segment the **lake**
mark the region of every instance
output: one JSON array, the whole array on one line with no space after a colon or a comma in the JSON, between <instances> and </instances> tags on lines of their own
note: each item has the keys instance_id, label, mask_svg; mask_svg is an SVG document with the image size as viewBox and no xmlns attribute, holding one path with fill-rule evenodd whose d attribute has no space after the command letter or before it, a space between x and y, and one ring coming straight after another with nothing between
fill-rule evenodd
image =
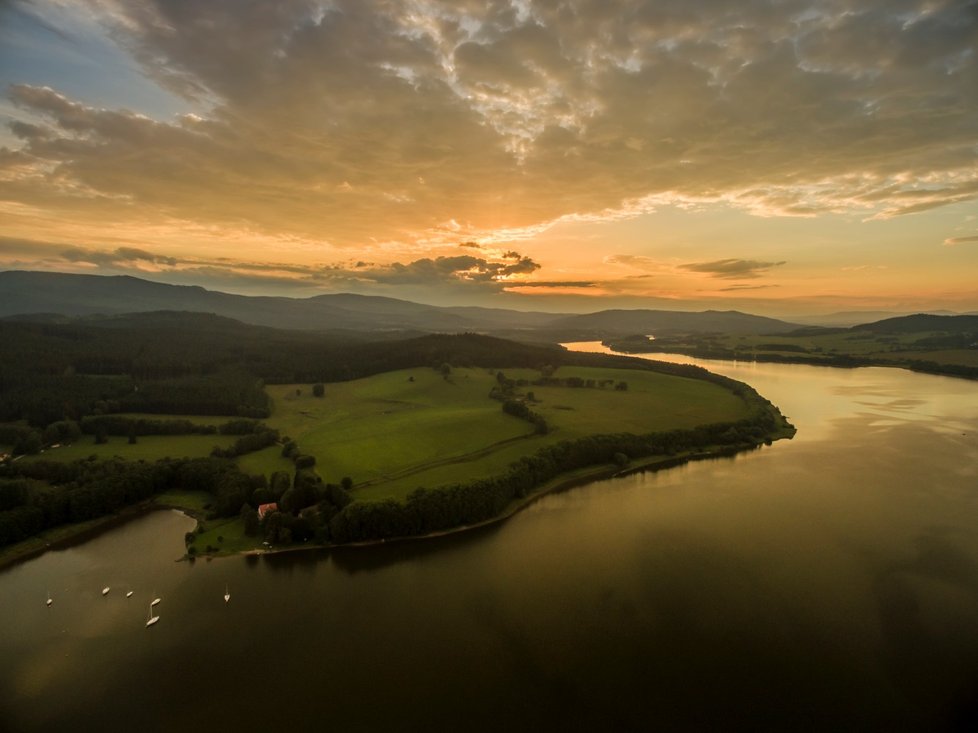
<instances>
[{"instance_id":1,"label":"lake","mask_svg":"<svg viewBox=\"0 0 978 733\"><path fill-rule=\"evenodd\" d=\"M799 365L711 362L665 357L701 365L753 385L798 427L797 437L746 454L599 482L546 497L503 525L436 540L275 556L178 562L191 521L174 511L153 512L70 549L48 553L0 574L0 731L137 730L388 730L974 730L978 724L978 383L882 368L846 370ZM149 599L159 595L159 624L146 629ZM604 350L599 344L574 344L575 349Z\"/></svg>"}]
</instances>

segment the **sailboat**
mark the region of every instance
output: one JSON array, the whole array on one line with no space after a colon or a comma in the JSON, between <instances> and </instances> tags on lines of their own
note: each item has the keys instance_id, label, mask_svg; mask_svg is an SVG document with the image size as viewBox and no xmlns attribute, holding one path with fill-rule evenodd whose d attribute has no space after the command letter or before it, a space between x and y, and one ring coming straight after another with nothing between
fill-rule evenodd
<instances>
[{"instance_id":1,"label":"sailboat","mask_svg":"<svg viewBox=\"0 0 978 733\"><path fill-rule=\"evenodd\" d=\"M47 606L51 606L53 602L53 600L51 597L50 592L48 592L47 597L46 604Z\"/></svg>"},{"instance_id":2,"label":"sailboat","mask_svg":"<svg viewBox=\"0 0 978 733\"><path fill-rule=\"evenodd\" d=\"M146 624L147 627L151 626L158 622L160 617L152 615L152 611L153 603L150 606L148 617Z\"/></svg>"},{"instance_id":3,"label":"sailboat","mask_svg":"<svg viewBox=\"0 0 978 733\"><path fill-rule=\"evenodd\" d=\"M224 599L225 603L229 602L230 598L230 595L228 585L226 584L225 594L224 595Z\"/></svg>"}]
</instances>

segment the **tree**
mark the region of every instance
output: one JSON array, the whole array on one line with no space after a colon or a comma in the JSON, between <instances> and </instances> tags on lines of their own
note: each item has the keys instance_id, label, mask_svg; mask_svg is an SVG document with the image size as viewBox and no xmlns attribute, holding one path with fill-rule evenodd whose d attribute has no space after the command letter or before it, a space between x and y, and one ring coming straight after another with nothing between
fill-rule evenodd
<instances>
[{"instance_id":1,"label":"tree","mask_svg":"<svg viewBox=\"0 0 978 733\"><path fill-rule=\"evenodd\" d=\"M324 395L325 388L323 383L316 383L312 385L312 392L314 397L322 398Z\"/></svg>"},{"instance_id":2,"label":"tree","mask_svg":"<svg viewBox=\"0 0 978 733\"><path fill-rule=\"evenodd\" d=\"M451 373L452 366L446 362L441 364L438 370L441 375L446 379L448 378Z\"/></svg>"},{"instance_id":3,"label":"tree","mask_svg":"<svg viewBox=\"0 0 978 733\"><path fill-rule=\"evenodd\" d=\"M272 502L276 500L291 486L292 480L290 474L285 471L275 471L271 476L269 490Z\"/></svg>"},{"instance_id":4,"label":"tree","mask_svg":"<svg viewBox=\"0 0 978 733\"><path fill-rule=\"evenodd\" d=\"M42 445L41 437L35 430L31 430L24 433L13 446L13 454L35 454L41 449Z\"/></svg>"},{"instance_id":5,"label":"tree","mask_svg":"<svg viewBox=\"0 0 978 733\"><path fill-rule=\"evenodd\" d=\"M256 536L259 532L260 528L257 513L250 505L246 504L242 506L240 514L242 520L244 524L244 531L247 536Z\"/></svg>"},{"instance_id":6,"label":"tree","mask_svg":"<svg viewBox=\"0 0 978 733\"><path fill-rule=\"evenodd\" d=\"M353 485L352 479L348 476L345 476L341 479L340 484L341 488L345 491L348 492L352 489Z\"/></svg>"}]
</instances>

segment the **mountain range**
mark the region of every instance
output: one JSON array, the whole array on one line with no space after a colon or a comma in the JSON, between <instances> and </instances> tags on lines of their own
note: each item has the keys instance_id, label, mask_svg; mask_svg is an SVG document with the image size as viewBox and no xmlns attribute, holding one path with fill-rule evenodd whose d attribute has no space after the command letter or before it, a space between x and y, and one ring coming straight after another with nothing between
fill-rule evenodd
<instances>
[{"instance_id":1,"label":"mountain range","mask_svg":"<svg viewBox=\"0 0 978 733\"><path fill-rule=\"evenodd\" d=\"M479 332L518 338L557 340L587 339L618 335L678 332L712 332L769 334L790 331L798 325L775 319L732 311L605 310L587 314L552 313L466 306L439 307L386 297L340 293L301 298L235 295L192 286L162 284L130 276L109 276L23 271L0 271L0 317L48 314L72 318L154 311L189 311L215 314L251 324L279 328L319 331Z\"/></svg>"}]
</instances>

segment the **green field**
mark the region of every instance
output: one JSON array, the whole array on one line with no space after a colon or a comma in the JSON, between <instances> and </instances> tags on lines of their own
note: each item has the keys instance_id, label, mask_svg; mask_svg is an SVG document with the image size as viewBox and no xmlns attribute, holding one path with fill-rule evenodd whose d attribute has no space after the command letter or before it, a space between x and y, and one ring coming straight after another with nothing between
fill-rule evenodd
<instances>
[{"instance_id":1,"label":"green field","mask_svg":"<svg viewBox=\"0 0 978 733\"><path fill-rule=\"evenodd\" d=\"M301 452L317 457L317 470L326 481L336 482L349 475L355 483L354 496L362 500L399 499L419 486L433 487L502 473L512 461L554 442L595 434L621 432L642 433L744 418L749 412L744 402L726 389L707 382L644 371L564 366L553 376L628 382L628 390L529 385L517 388L518 395L534 394L530 409L544 416L552 429L548 435L536 435L530 423L504 413L499 402L487 396L498 381L490 369L454 369L447 381L433 369L423 368L393 372L350 382L327 384L324 398L313 397L306 384L269 387L275 405L268 423L298 442ZM540 374L533 370L502 370L511 379L538 379ZM254 456L255 465L268 465L274 456Z\"/></svg>"},{"instance_id":2,"label":"green field","mask_svg":"<svg viewBox=\"0 0 978 733\"><path fill-rule=\"evenodd\" d=\"M128 438L119 436L110 436L105 444L95 444L93 436L86 435L72 444L48 449L36 455L26 456L21 460L46 460L69 461L87 458L95 454L100 460L117 456L127 460L141 460L153 461L168 457L172 458L189 457L207 457L215 446L226 448L234 442L236 436L210 435L141 436L135 444L129 444Z\"/></svg>"},{"instance_id":3,"label":"green field","mask_svg":"<svg viewBox=\"0 0 978 733\"><path fill-rule=\"evenodd\" d=\"M503 413L499 403L487 397L496 379L484 370L456 369L447 380L432 369L420 368L387 373L364 379L327 385L325 397L315 398L307 388L297 397L295 385L267 388L274 400L273 414L267 423L298 442L301 452L316 456L318 472L327 480L337 482L342 476L350 476L358 483L384 481L440 461L451 460L484 450L494 444L532 434L532 425Z\"/></svg>"},{"instance_id":4,"label":"green field","mask_svg":"<svg viewBox=\"0 0 978 733\"><path fill-rule=\"evenodd\" d=\"M928 362L947 367L950 374L960 374L955 367L978 368L978 349L973 345L963 348L961 341L968 342L968 337L937 331L881 332L870 330L831 330L826 333L811 331L789 335L734 335L690 334L679 336L664 336L652 342L637 338L615 339L609 341L614 349L627 353L652 353L659 351L685 353L706 358L723 358L800 361L805 363L843 365L840 360L851 359L853 364L911 367L917 362Z\"/></svg>"},{"instance_id":5,"label":"green field","mask_svg":"<svg viewBox=\"0 0 978 733\"><path fill-rule=\"evenodd\" d=\"M256 538L245 535L243 522L237 517L205 521L201 526L204 530L196 535L193 542L197 554L230 554L254 549L257 543Z\"/></svg>"},{"instance_id":6,"label":"green field","mask_svg":"<svg viewBox=\"0 0 978 733\"><path fill-rule=\"evenodd\" d=\"M292 474L295 470L293 462L289 459L282 456L281 446L274 445L264 449L237 457L237 464L245 473L268 476L277 471L284 471Z\"/></svg>"},{"instance_id":7,"label":"green field","mask_svg":"<svg viewBox=\"0 0 978 733\"><path fill-rule=\"evenodd\" d=\"M201 491L185 491L171 490L157 495L154 500L156 504L178 508L191 515L199 517L204 516L210 507L213 498L211 494Z\"/></svg>"}]
</instances>

